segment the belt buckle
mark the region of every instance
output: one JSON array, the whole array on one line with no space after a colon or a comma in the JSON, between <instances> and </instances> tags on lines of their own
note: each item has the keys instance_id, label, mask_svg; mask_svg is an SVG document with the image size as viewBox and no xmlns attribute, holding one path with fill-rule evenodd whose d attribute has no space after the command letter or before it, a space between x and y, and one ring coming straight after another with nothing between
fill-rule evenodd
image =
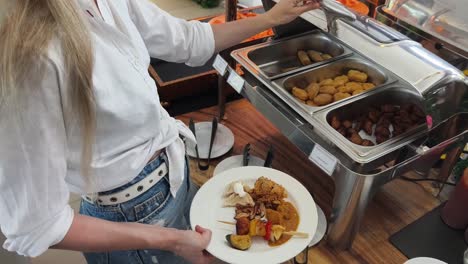
<instances>
[{"instance_id":1,"label":"belt buckle","mask_svg":"<svg viewBox=\"0 0 468 264\"><path fill-rule=\"evenodd\" d=\"M86 201L92 204L98 204L98 201L97 200L95 201L94 202L92 198L91 200L91 197L87 195L83 195L82 198Z\"/></svg>"}]
</instances>

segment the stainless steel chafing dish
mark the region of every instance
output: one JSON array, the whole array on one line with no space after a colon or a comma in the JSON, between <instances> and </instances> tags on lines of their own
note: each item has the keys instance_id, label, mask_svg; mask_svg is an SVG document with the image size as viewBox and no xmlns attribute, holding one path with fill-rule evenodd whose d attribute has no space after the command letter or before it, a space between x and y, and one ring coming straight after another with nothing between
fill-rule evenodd
<instances>
[{"instance_id":1,"label":"stainless steel chafing dish","mask_svg":"<svg viewBox=\"0 0 468 264\"><path fill-rule=\"evenodd\" d=\"M327 238L329 243L335 247L346 248L351 245L368 202L382 185L410 170L431 167L443 154L468 140L468 82L460 71L423 48L420 44L410 40L405 36L372 19L350 13L329 0L323 0L327 16L319 9L302 15L302 19L316 26L315 30L291 37L279 39L233 51L231 56L244 67L246 83L241 93L246 98L264 115L283 132L285 136L307 155L320 146L329 159L337 162L330 170L316 163L334 179L336 185L332 216ZM349 142L332 128L328 122L331 115L338 113L349 115L360 112L363 105L385 103L412 102L424 109L428 121L427 125L420 125L375 147L362 147ZM365 71L378 87L352 97L321 107L309 107L295 100L288 91L292 85L305 80L309 82L329 77L352 68ZM314 48L318 51L331 50L336 54L333 59L282 73L279 69L292 63L291 57L300 49ZM264 7L272 5L265 0Z\"/></svg>"},{"instance_id":2,"label":"stainless steel chafing dish","mask_svg":"<svg viewBox=\"0 0 468 264\"><path fill-rule=\"evenodd\" d=\"M428 48L432 50L443 58L462 68L468 67L467 63L468 55L468 17L466 14L466 1L462 0L387 0L385 5L378 7L376 11L376 18L386 24L395 28L404 34L409 36L413 39L424 44Z\"/></svg>"}]
</instances>

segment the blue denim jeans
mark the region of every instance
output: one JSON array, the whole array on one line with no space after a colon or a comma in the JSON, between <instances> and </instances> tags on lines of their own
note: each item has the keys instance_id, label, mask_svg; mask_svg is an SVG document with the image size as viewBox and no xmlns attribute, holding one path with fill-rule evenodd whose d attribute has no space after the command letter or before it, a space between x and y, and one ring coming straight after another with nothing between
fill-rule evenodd
<instances>
[{"instance_id":1,"label":"blue denim jeans","mask_svg":"<svg viewBox=\"0 0 468 264\"><path fill-rule=\"evenodd\" d=\"M186 165L184 182L178 191L175 199L170 193L168 175L162 179L155 185L144 193L137 197L129 201L117 205L103 206L98 205L82 200L80 210L81 214L95 217L106 220L117 222L135 222L174 228L181 229L190 229L189 216L189 209L194 196L198 188L190 181L188 165L186 159ZM188 263L171 252L160 250L133 250L131 251L119 251L95 253L84 253L85 258L89 264L145 264L166 263L171 264ZM128 184L100 194L109 194L118 192L143 179L157 168L163 161L168 162L166 157L163 153L160 157L148 163L139 175Z\"/></svg>"}]
</instances>

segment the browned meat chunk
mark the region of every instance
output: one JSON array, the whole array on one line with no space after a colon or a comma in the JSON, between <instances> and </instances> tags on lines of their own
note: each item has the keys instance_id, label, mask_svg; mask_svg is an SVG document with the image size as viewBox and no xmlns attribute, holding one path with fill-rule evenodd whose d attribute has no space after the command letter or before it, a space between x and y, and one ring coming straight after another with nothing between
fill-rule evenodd
<instances>
[{"instance_id":1,"label":"browned meat chunk","mask_svg":"<svg viewBox=\"0 0 468 264\"><path fill-rule=\"evenodd\" d=\"M376 138L377 145L378 144L380 144L388 140L390 138L381 135L377 135Z\"/></svg>"},{"instance_id":2,"label":"browned meat chunk","mask_svg":"<svg viewBox=\"0 0 468 264\"><path fill-rule=\"evenodd\" d=\"M363 140L362 142L362 146L374 146L374 143L372 141L368 140Z\"/></svg>"},{"instance_id":3,"label":"browned meat chunk","mask_svg":"<svg viewBox=\"0 0 468 264\"><path fill-rule=\"evenodd\" d=\"M381 115L381 114L378 110L372 109L373 110L369 111L368 117L373 123L377 123Z\"/></svg>"},{"instance_id":4,"label":"browned meat chunk","mask_svg":"<svg viewBox=\"0 0 468 264\"><path fill-rule=\"evenodd\" d=\"M375 132L376 136L379 135L386 137L389 137L390 136L390 132L388 127L384 126L377 126Z\"/></svg>"},{"instance_id":5,"label":"browned meat chunk","mask_svg":"<svg viewBox=\"0 0 468 264\"><path fill-rule=\"evenodd\" d=\"M340 127L337 131L342 135L345 137L346 137L346 129L344 127Z\"/></svg>"},{"instance_id":6,"label":"browned meat chunk","mask_svg":"<svg viewBox=\"0 0 468 264\"><path fill-rule=\"evenodd\" d=\"M342 122L342 125L347 129L352 127L352 121L346 120Z\"/></svg>"},{"instance_id":7,"label":"browned meat chunk","mask_svg":"<svg viewBox=\"0 0 468 264\"><path fill-rule=\"evenodd\" d=\"M244 217L237 219L236 224L236 231L237 235L245 235L249 234L249 231L250 221L247 217Z\"/></svg>"},{"instance_id":8,"label":"browned meat chunk","mask_svg":"<svg viewBox=\"0 0 468 264\"><path fill-rule=\"evenodd\" d=\"M364 123L363 129L368 135L372 135L372 132L373 124L371 120L367 119Z\"/></svg>"},{"instance_id":9,"label":"browned meat chunk","mask_svg":"<svg viewBox=\"0 0 468 264\"><path fill-rule=\"evenodd\" d=\"M385 113L392 113L396 111L397 109L398 108L394 105L389 104L385 104L381 106L381 111Z\"/></svg>"},{"instance_id":10,"label":"browned meat chunk","mask_svg":"<svg viewBox=\"0 0 468 264\"><path fill-rule=\"evenodd\" d=\"M354 133L354 135L353 133L349 139L349 140L355 144L360 145L362 144L363 140L359 135L358 133Z\"/></svg>"},{"instance_id":11,"label":"browned meat chunk","mask_svg":"<svg viewBox=\"0 0 468 264\"><path fill-rule=\"evenodd\" d=\"M333 116L331 119L331 126L335 129L339 129L341 125L341 123L338 117L337 116Z\"/></svg>"}]
</instances>

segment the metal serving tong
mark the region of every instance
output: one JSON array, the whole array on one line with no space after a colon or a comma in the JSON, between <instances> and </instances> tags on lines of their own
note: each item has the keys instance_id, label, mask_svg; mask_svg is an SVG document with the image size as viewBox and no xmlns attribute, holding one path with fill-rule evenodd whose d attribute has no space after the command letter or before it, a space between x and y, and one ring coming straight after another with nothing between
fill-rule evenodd
<instances>
[{"instance_id":1,"label":"metal serving tong","mask_svg":"<svg viewBox=\"0 0 468 264\"><path fill-rule=\"evenodd\" d=\"M251 147L250 143L247 143L244 148L243 150L242 159L242 166L248 166L250 158L250 153ZM274 157L273 148L273 147L271 144L270 146L266 156L263 167L271 167L272 162Z\"/></svg>"},{"instance_id":2,"label":"metal serving tong","mask_svg":"<svg viewBox=\"0 0 468 264\"><path fill-rule=\"evenodd\" d=\"M274 146L270 145L269 150L268 150L266 158L265 157L264 167L271 167L273 160L274 156L273 147Z\"/></svg>"},{"instance_id":3,"label":"metal serving tong","mask_svg":"<svg viewBox=\"0 0 468 264\"><path fill-rule=\"evenodd\" d=\"M204 170L206 170L209 166L211 158L211 154L214 141L217 133L218 123L218 119L215 117L213 117L212 123L212 127L210 139L209 151L208 155L208 159L206 167Z\"/></svg>"},{"instance_id":4,"label":"metal serving tong","mask_svg":"<svg viewBox=\"0 0 468 264\"><path fill-rule=\"evenodd\" d=\"M250 143L247 143L244 148L243 151L242 165L244 166L248 166L249 161L250 157Z\"/></svg>"},{"instance_id":5,"label":"metal serving tong","mask_svg":"<svg viewBox=\"0 0 468 264\"><path fill-rule=\"evenodd\" d=\"M195 146L196 155L197 159L198 166L200 170L207 170L209 167L210 162L211 158L211 154L213 145L216 135L218 125L218 121L216 117L214 117L212 123L212 127L210 141L208 157L207 163L203 165L200 161L199 151L198 148L198 142ZM189 128L192 132L194 134L195 138L197 138L195 129L195 125L192 117L189 122Z\"/></svg>"},{"instance_id":6,"label":"metal serving tong","mask_svg":"<svg viewBox=\"0 0 468 264\"><path fill-rule=\"evenodd\" d=\"M206 167L201 165L200 160L198 148L198 143L196 143L195 146L196 155L197 159L198 166L200 170L205 170L208 168ZM191 130L195 137L195 139L197 138L196 135L195 126L193 118L190 118L189 125L189 129Z\"/></svg>"}]
</instances>

